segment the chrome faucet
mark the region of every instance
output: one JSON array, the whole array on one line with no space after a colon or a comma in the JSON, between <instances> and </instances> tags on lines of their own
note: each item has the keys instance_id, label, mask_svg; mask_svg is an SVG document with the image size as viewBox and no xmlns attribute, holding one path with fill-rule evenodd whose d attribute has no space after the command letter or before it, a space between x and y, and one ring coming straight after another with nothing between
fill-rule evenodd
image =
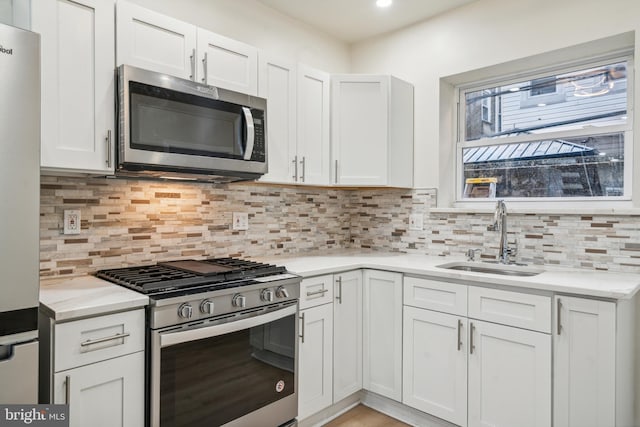
<instances>
[{"instance_id":1,"label":"chrome faucet","mask_svg":"<svg viewBox=\"0 0 640 427\"><path fill-rule=\"evenodd\" d=\"M510 261L509 257L516 254L516 248L509 248L509 245L507 237L507 209L503 200L498 200L496 206L494 213L494 222L487 229L492 231L496 231L500 232L500 238L499 251L497 257L498 262L509 265Z\"/></svg>"}]
</instances>

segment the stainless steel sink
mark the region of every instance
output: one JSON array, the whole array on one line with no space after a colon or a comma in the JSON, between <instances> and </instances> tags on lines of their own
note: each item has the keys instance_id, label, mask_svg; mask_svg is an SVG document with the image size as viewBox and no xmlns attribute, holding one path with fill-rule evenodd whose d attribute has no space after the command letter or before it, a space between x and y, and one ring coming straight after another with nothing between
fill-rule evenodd
<instances>
[{"instance_id":1,"label":"stainless steel sink","mask_svg":"<svg viewBox=\"0 0 640 427\"><path fill-rule=\"evenodd\" d=\"M481 263L461 262L454 262L436 266L436 267L450 270L463 271L478 273L493 274L510 276L527 277L538 275L543 272L543 270L514 265L505 265Z\"/></svg>"}]
</instances>

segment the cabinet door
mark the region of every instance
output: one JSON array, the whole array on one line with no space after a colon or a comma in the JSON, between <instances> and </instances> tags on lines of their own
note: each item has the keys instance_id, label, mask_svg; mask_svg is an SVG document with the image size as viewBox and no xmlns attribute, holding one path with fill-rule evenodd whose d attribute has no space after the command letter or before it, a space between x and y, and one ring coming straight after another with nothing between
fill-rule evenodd
<instances>
[{"instance_id":1,"label":"cabinet door","mask_svg":"<svg viewBox=\"0 0 640 427\"><path fill-rule=\"evenodd\" d=\"M389 141L388 124L389 96L389 78L385 76L374 76L358 75L350 76L342 75L332 78L332 155L334 159L334 183L344 185L386 185L388 173L388 158L387 154Z\"/></svg>"},{"instance_id":2,"label":"cabinet door","mask_svg":"<svg viewBox=\"0 0 640 427\"><path fill-rule=\"evenodd\" d=\"M467 425L467 326L468 322L466 318L405 306L403 328L403 403L417 409L463 427Z\"/></svg>"},{"instance_id":3,"label":"cabinet door","mask_svg":"<svg viewBox=\"0 0 640 427\"><path fill-rule=\"evenodd\" d=\"M511 426L526 427L547 427L551 425L551 335L469 319L468 404L468 426L473 427Z\"/></svg>"},{"instance_id":4,"label":"cabinet door","mask_svg":"<svg viewBox=\"0 0 640 427\"><path fill-rule=\"evenodd\" d=\"M41 0L32 3L32 30L41 34L41 106L42 116L41 139L41 166L45 168L62 169L91 172L113 172L113 148L110 141L114 130L114 11L113 2L109 0Z\"/></svg>"},{"instance_id":5,"label":"cabinet door","mask_svg":"<svg viewBox=\"0 0 640 427\"><path fill-rule=\"evenodd\" d=\"M132 354L54 374L54 404L69 404L70 422L70 427L138 427L144 424L145 393L144 388L144 352L137 352Z\"/></svg>"},{"instance_id":6,"label":"cabinet door","mask_svg":"<svg viewBox=\"0 0 640 427\"><path fill-rule=\"evenodd\" d=\"M362 270L348 272L335 275L334 304L334 338L333 399L334 403L362 389Z\"/></svg>"},{"instance_id":7,"label":"cabinet door","mask_svg":"<svg viewBox=\"0 0 640 427\"><path fill-rule=\"evenodd\" d=\"M260 181L271 182L288 183L297 181L298 171L296 140L296 63L281 60L262 53L259 57L259 96L267 100L268 173L262 177Z\"/></svg>"},{"instance_id":8,"label":"cabinet door","mask_svg":"<svg viewBox=\"0 0 640 427\"><path fill-rule=\"evenodd\" d=\"M616 308L614 303L573 297L556 296L555 301L558 318L555 326L554 339L554 425L565 427L615 427L615 403L616 393L615 380Z\"/></svg>"},{"instance_id":9,"label":"cabinet door","mask_svg":"<svg viewBox=\"0 0 640 427\"><path fill-rule=\"evenodd\" d=\"M401 402L402 389L402 274L372 270L365 270L363 278L364 287L363 292L364 303L363 308L364 319L363 324L363 388Z\"/></svg>"},{"instance_id":10,"label":"cabinet door","mask_svg":"<svg viewBox=\"0 0 640 427\"><path fill-rule=\"evenodd\" d=\"M297 131L298 171L298 182L310 184L330 184L330 119L329 115L330 107L330 74L299 64L298 69L297 100Z\"/></svg>"},{"instance_id":11,"label":"cabinet door","mask_svg":"<svg viewBox=\"0 0 640 427\"><path fill-rule=\"evenodd\" d=\"M333 308L331 303L315 307L300 312L299 372L299 418L303 419L327 407L332 404L332 391L333 347L332 343L333 325Z\"/></svg>"},{"instance_id":12,"label":"cabinet door","mask_svg":"<svg viewBox=\"0 0 640 427\"><path fill-rule=\"evenodd\" d=\"M206 84L256 96L258 91L258 57L257 48L200 28L197 28L197 47L199 62L199 80Z\"/></svg>"},{"instance_id":13,"label":"cabinet door","mask_svg":"<svg viewBox=\"0 0 640 427\"><path fill-rule=\"evenodd\" d=\"M191 24L172 18L125 1L119 0L117 4L117 58L116 65L124 64L167 74L186 79L195 80L196 42L196 27Z\"/></svg>"}]
</instances>

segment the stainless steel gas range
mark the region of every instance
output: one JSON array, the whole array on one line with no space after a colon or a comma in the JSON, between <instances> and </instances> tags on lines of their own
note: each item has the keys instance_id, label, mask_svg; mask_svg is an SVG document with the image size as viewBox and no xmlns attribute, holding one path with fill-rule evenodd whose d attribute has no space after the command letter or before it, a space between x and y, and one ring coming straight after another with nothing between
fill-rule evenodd
<instances>
[{"instance_id":1,"label":"stainless steel gas range","mask_svg":"<svg viewBox=\"0 0 640 427\"><path fill-rule=\"evenodd\" d=\"M148 336L147 345L148 423L151 427L188 426L226 426L230 427L259 426L270 427L294 425L297 412L298 305L300 277L289 273L283 267L232 258L174 261L148 266L124 268L98 271L97 276L148 295L151 302L147 312Z\"/></svg>"}]
</instances>

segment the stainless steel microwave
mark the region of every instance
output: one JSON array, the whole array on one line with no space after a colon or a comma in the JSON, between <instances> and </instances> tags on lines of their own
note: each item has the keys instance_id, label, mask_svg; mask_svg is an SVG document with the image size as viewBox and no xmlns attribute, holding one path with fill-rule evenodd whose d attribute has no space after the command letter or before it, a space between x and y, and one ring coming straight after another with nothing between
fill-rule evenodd
<instances>
[{"instance_id":1,"label":"stainless steel microwave","mask_svg":"<svg viewBox=\"0 0 640 427\"><path fill-rule=\"evenodd\" d=\"M222 182L257 179L267 171L266 114L266 99L260 98L122 64L118 69L118 143L116 153L116 175L124 176L162 178Z\"/></svg>"}]
</instances>

